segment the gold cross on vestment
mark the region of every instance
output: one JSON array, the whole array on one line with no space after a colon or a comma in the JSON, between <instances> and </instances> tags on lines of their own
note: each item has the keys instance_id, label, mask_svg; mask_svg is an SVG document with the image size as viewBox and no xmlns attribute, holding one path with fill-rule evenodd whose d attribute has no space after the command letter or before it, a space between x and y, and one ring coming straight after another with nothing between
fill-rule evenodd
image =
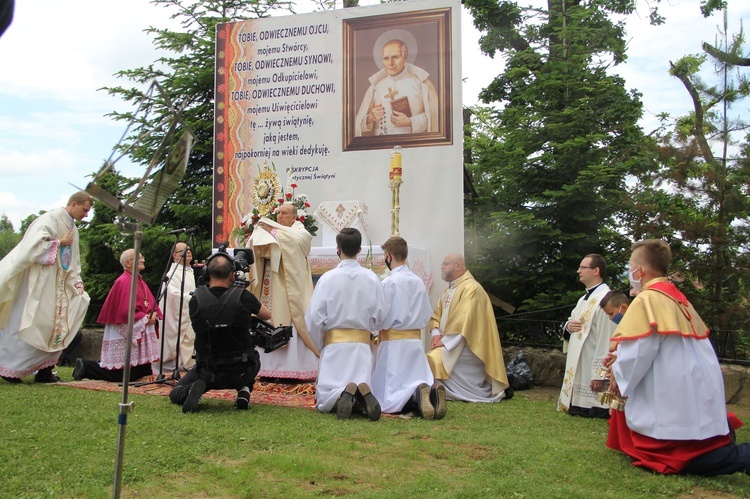
<instances>
[{"instance_id":1,"label":"gold cross on vestment","mask_svg":"<svg viewBox=\"0 0 750 499\"><path fill-rule=\"evenodd\" d=\"M394 100L395 96L396 96L400 93L398 91L394 91L391 87L388 87L389 92L384 96L388 97L392 102Z\"/></svg>"}]
</instances>

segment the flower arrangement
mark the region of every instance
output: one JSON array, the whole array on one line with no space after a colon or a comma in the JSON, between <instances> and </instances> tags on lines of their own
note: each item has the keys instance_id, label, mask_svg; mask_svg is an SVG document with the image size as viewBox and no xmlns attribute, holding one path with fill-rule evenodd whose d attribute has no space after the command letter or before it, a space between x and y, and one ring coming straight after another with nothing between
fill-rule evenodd
<instances>
[{"instance_id":1,"label":"flower arrangement","mask_svg":"<svg viewBox=\"0 0 750 499\"><path fill-rule=\"evenodd\" d=\"M287 185L285 189L280 188L275 166L272 162L272 169L265 164L253 181L251 191L253 206L251 213L243 217L241 226L233 230L231 235L237 242L243 244L252 233L256 225L261 218L267 218L276 222L278 209L282 204L289 203L294 205L297 211L297 219L311 235L315 236L318 229L315 219L307 213L311 206L306 195L301 193L294 195L298 186L291 169L287 171Z\"/></svg>"}]
</instances>

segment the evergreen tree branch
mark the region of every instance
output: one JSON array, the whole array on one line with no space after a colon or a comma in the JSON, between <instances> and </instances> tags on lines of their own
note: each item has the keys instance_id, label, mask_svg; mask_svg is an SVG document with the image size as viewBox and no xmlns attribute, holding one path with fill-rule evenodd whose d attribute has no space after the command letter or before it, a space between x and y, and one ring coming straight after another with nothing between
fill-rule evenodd
<instances>
[{"instance_id":1,"label":"evergreen tree branch","mask_svg":"<svg viewBox=\"0 0 750 499\"><path fill-rule=\"evenodd\" d=\"M734 66L750 66L750 58L746 57L741 57L735 54L729 53L704 42L702 47L705 52L718 60L724 63Z\"/></svg>"},{"instance_id":2,"label":"evergreen tree branch","mask_svg":"<svg viewBox=\"0 0 750 499\"><path fill-rule=\"evenodd\" d=\"M707 162L713 164L714 160L714 156L704 132L705 115L703 106L698 91L690 80L687 73L679 70L675 64L670 61L671 73L681 81L687 90L692 100L695 114L694 130L694 134L702 155Z\"/></svg>"}]
</instances>

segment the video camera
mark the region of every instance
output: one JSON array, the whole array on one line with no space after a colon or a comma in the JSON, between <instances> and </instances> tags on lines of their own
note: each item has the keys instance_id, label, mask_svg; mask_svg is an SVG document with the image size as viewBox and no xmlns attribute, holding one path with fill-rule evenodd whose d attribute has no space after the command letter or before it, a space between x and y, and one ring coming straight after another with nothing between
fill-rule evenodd
<instances>
[{"instance_id":1,"label":"video camera","mask_svg":"<svg viewBox=\"0 0 750 499\"><path fill-rule=\"evenodd\" d=\"M253 252L251 248L236 248L233 250L234 254L234 258L235 270L239 272L249 272L249 266L254 263L254 257Z\"/></svg>"},{"instance_id":2,"label":"video camera","mask_svg":"<svg viewBox=\"0 0 750 499\"><path fill-rule=\"evenodd\" d=\"M250 332L254 342L254 346L263 348L265 353L270 353L288 344L293 335L291 325L275 327L269 323L253 316L253 324Z\"/></svg>"},{"instance_id":3,"label":"video camera","mask_svg":"<svg viewBox=\"0 0 750 499\"><path fill-rule=\"evenodd\" d=\"M222 255L232 261L235 269L235 280L233 285L244 288L249 284L245 275L249 270L250 265L254 264L254 255L251 248L233 248L230 256L228 249L228 245L225 243L218 248L217 252L209 256L206 260L203 274L200 276L198 285L207 284L210 279L210 274L208 270L208 265L217 255Z\"/></svg>"},{"instance_id":4,"label":"video camera","mask_svg":"<svg viewBox=\"0 0 750 499\"><path fill-rule=\"evenodd\" d=\"M254 257L252 249L248 248L235 248L234 251L235 279L233 285L246 288L249 284L246 274L249 270L250 265L254 263Z\"/></svg>"}]
</instances>

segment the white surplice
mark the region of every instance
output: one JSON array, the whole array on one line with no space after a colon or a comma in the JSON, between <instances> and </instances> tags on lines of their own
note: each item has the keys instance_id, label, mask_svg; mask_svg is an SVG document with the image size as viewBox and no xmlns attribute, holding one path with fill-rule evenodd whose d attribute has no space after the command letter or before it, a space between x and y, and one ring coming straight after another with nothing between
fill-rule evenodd
<instances>
[{"instance_id":1,"label":"white surplice","mask_svg":"<svg viewBox=\"0 0 750 499\"><path fill-rule=\"evenodd\" d=\"M601 283L591 294L588 298L584 299L585 295L580 298L569 319L579 319L583 324L580 332L572 332L568 341L566 364L563 382L558 403L558 411L567 412L571 406L587 409L594 407L605 409L609 409L608 405L600 404L597 400L597 393L591 390L590 385L591 379L600 380L604 379L598 372L603 366L602 362L608 353L610 340L616 328L616 324L611 321L600 305L601 300L611 290L607 284Z\"/></svg>"},{"instance_id":2,"label":"white surplice","mask_svg":"<svg viewBox=\"0 0 750 499\"><path fill-rule=\"evenodd\" d=\"M372 392L378 400L384 413L399 413L421 383L432 386L434 379L425 355L422 339L404 339L383 341L382 336L378 346L375 367L372 376ZM424 282L404 265L393 269L388 277L381 282L388 308L388 313L382 326L382 330L420 330L426 326L432 314L432 310Z\"/></svg>"},{"instance_id":3,"label":"white surplice","mask_svg":"<svg viewBox=\"0 0 750 499\"><path fill-rule=\"evenodd\" d=\"M628 427L635 432L660 440L702 440L719 435L725 435L728 431L723 378L716 354L708 338L699 340L675 334L671 335L653 334L639 339L618 342L617 359L613 366L613 372L622 395L628 397L625 407L625 415Z\"/></svg>"},{"instance_id":4,"label":"white surplice","mask_svg":"<svg viewBox=\"0 0 750 499\"><path fill-rule=\"evenodd\" d=\"M164 343L162 361L162 372L172 371L178 367L175 365L178 330L179 329L179 368L189 369L196 363L193 358L195 335L191 323L188 304L191 297L191 293L196 289L194 273L192 268L173 261L167 275L170 279L165 290L162 283L163 308L164 318L162 331ZM158 362L153 366L155 372L158 372L159 367ZM184 288L182 285L184 274Z\"/></svg>"},{"instance_id":5,"label":"white surplice","mask_svg":"<svg viewBox=\"0 0 750 499\"><path fill-rule=\"evenodd\" d=\"M349 382L370 384L374 360L369 343L346 342L323 345L325 332L334 329L356 329L368 331L380 330L387 313L387 309L380 281L373 272L360 266L356 260L345 259L341 261L337 267L325 273L317 283L305 315L305 321L312 340L321 352L318 376L316 383L316 409L321 412L331 412L340 394Z\"/></svg>"},{"instance_id":6,"label":"white surplice","mask_svg":"<svg viewBox=\"0 0 750 499\"><path fill-rule=\"evenodd\" d=\"M40 216L30 225L21 241L0 263L0 375L17 378L25 376L39 369L55 365L62 351L72 340L82 324L89 302L88 293L81 294L75 286L81 282L78 232L72 217L62 207L47 212ZM60 246L59 240L70 228L74 231L74 239L71 246Z\"/></svg>"}]
</instances>

